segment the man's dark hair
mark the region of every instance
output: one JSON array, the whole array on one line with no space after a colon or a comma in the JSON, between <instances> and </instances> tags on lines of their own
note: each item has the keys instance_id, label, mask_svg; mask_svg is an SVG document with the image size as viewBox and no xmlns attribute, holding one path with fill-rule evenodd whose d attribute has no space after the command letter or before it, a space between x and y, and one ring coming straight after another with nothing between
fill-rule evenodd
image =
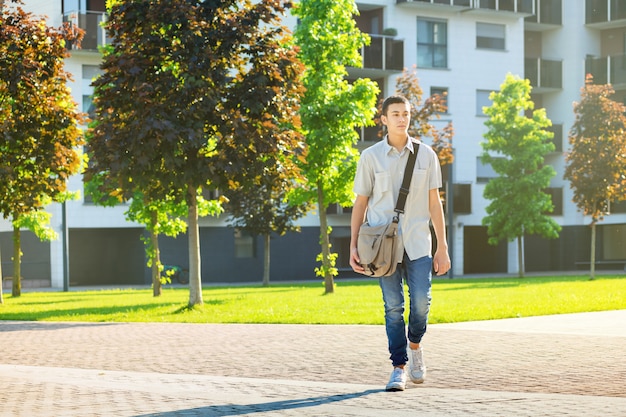
<instances>
[{"instance_id":1,"label":"man's dark hair","mask_svg":"<svg viewBox=\"0 0 626 417\"><path fill-rule=\"evenodd\" d=\"M403 96L399 95L394 95L387 97L384 101L382 107L382 115L387 115L387 111L389 106L392 104L402 103L406 104L410 106L408 99Z\"/></svg>"}]
</instances>

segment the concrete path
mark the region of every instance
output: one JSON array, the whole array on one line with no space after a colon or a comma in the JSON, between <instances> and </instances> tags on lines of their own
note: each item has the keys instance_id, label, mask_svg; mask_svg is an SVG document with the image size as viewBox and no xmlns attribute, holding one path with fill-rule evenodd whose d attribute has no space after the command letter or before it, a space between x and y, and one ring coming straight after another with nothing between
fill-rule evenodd
<instances>
[{"instance_id":1,"label":"concrete path","mask_svg":"<svg viewBox=\"0 0 626 417\"><path fill-rule=\"evenodd\" d=\"M404 392L388 393L383 391L390 372L384 326L168 324L164 323L61 323L0 321L0 416L399 416L626 416L626 310L440 325L431 325L424 341L428 377L423 385L412 385Z\"/></svg>"}]
</instances>

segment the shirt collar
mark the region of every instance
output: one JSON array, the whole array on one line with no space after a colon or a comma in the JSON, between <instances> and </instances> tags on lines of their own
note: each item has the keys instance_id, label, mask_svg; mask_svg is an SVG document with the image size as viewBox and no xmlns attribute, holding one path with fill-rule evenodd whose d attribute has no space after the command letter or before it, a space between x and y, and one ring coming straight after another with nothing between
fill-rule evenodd
<instances>
[{"instance_id":1,"label":"shirt collar","mask_svg":"<svg viewBox=\"0 0 626 417\"><path fill-rule=\"evenodd\" d=\"M403 153L405 149L408 149L412 154L414 151L414 144L418 141L414 138L409 136L402 153ZM388 154L394 147L389 144L388 139L388 135L385 135L384 140L386 147L386 153Z\"/></svg>"}]
</instances>

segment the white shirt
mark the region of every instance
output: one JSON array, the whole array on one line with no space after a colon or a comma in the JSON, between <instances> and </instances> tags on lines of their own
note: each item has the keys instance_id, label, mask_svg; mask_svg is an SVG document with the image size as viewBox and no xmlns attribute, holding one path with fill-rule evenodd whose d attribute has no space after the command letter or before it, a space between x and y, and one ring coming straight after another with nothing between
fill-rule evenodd
<instances>
[{"instance_id":1,"label":"white shirt","mask_svg":"<svg viewBox=\"0 0 626 417\"><path fill-rule=\"evenodd\" d=\"M404 249L411 260L431 255L431 235L430 231L429 190L442 187L441 169L437 155L431 147L411 137L401 152L389 145L386 135L383 140L364 150L358 163L353 189L355 193L369 198L366 214L367 222L373 226L384 224L390 221L395 214L394 210L397 200L409 154L419 145L419 149L404 211L400 217L399 228L401 239Z\"/></svg>"}]
</instances>

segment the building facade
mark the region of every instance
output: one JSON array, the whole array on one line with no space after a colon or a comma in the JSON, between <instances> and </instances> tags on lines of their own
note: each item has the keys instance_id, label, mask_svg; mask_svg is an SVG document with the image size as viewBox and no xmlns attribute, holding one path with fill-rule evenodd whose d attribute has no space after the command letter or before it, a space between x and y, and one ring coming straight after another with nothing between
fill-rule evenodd
<instances>
[{"instance_id":1,"label":"building facade","mask_svg":"<svg viewBox=\"0 0 626 417\"><path fill-rule=\"evenodd\" d=\"M526 272L564 271L588 268L590 256L590 221L573 205L570 184L563 179L568 132L574 122L573 103L579 100L587 72L599 83L611 83L616 90L615 100L626 101L626 7L621 0L361 0L357 3L360 14L354 17L360 29L371 35L371 44L363 48L363 68L349 68L349 78L369 77L378 83L384 96L394 92L396 79L404 69L415 67L425 96L446 92L448 109L435 124L441 127L452 121L454 128L455 163L445 169L446 192L454 198L447 208L448 232L454 275L518 272L517 242L504 242L496 246L487 245L487 232L482 222L488 202L483 197L484 186L495 173L479 161L486 117L481 109L489 104L489 93L498 89L508 72L529 79L533 88L532 98L536 108L544 107L553 123L555 150L545 159L557 172L549 188L555 208L554 219L563 227L559 239L549 240L534 236L525 236ZM67 229L62 226L62 206L52 204L53 226L60 235L68 229L69 252L60 240L43 244L33 237L25 239L23 263L24 282L31 280L61 288L65 275L62 261L68 257L71 285L140 284L150 282L142 242L143 226L125 221L125 206L101 208L82 197L66 204ZM103 0L26 0L27 9L46 16L53 27L70 20L87 31L82 49L73 49L65 64L75 78L71 87L76 100L84 111L90 111L92 89L90 80L99 73L100 56L97 46L108 41L98 22L106 18ZM201 220L202 282L262 281L262 241L227 227L224 218L205 218ZM315 257L319 250L317 216L312 214L301 221L302 232L273 239L271 281L314 279ZM618 203L598 226L597 256L599 268L622 269L626 260L626 204ZM339 253L338 264L342 276L352 276L348 264L350 211L340 207L329 207L333 249ZM161 239L163 263L187 266L187 237ZM10 223L0 223L4 276L11 275ZM362 129L360 150L379 140L376 129ZM78 175L70 180L70 190L82 190L82 178ZM293 29L298 21L288 16L285 23Z\"/></svg>"}]
</instances>

